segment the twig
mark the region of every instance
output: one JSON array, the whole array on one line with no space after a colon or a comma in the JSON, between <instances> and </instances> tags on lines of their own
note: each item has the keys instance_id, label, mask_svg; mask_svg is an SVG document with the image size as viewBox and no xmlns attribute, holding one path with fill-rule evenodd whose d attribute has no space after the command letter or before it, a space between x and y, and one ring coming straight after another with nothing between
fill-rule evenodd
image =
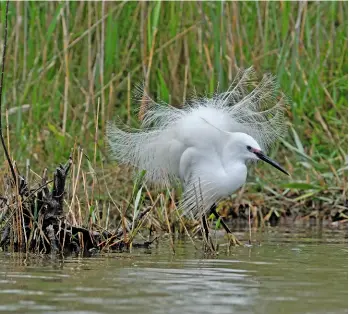
<instances>
[{"instance_id":1,"label":"twig","mask_svg":"<svg viewBox=\"0 0 349 314\"><path fill-rule=\"evenodd\" d=\"M251 213L251 206L249 203L248 207L249 205L248 216L249 232L249 244L253 243L252 242L251 239L252 236L251 231L251 221L250 217Z\"/></svg>"},{"instance_id":2,"label":"twig","mask_svg":"<svg viewBox=\"0 0 349 314\"><path fill-rule=\"evenodd\" d=\"M167 208L164 206L163 210L164 210L165 219L168 229L170 241L171 249L172 247L173 254L175 254L175 251L173 237L171 230L170 224L167 212ZM162 205L164 203L164 199L163 194L161 194L162 198L161 196L162 203L161 201Z\"/></svg>"}]
</instances>

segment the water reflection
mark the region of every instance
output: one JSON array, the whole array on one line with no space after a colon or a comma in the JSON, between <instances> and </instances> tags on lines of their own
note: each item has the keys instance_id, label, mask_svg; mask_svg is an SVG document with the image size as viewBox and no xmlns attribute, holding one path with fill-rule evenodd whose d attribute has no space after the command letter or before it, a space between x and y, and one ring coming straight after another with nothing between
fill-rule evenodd
<instances>
[{"instance_id":1,"label":"water reflection","mask_svg":"<svg viewBox=\"0 0 349 314\"><path fill-rule=\"evenodd\" d=\"M242 247L234 249L226 255L223 248L218 257L206 256L195 250L190 242L177 242L176 255L172 255L169 243L163 242L146 254L141 249L130 254L112 254L88 259L68 258L63 261L31 257L24 259L23 256L0 253L0 312L35 313L188 313L347 313L347 238L345 233L331 231L320 239L315 236L310 236L309 230L302 232L298 230L293 233L273 232L254 234L254 243L261 241L262 246Z\"/></svg>"}]
</instances>

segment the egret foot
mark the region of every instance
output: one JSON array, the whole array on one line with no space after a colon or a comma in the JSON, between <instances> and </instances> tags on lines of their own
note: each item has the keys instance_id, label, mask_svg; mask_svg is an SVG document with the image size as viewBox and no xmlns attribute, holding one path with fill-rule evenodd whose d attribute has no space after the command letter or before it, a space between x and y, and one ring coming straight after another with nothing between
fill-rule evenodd
<instances>
[{"instance_id":1,"label":"egret foot","mask_svg":"<svg viewBox=\"0 0 349 314\"><path fill-rule=\"evenodd\" d=\"M220 219L220 221L227 234L228 240L229 238L229 243L234 246L238 246L242 245L241 243L235 236L231 231L229 228L221 218L221 216L217 213L216 208L216 204L213 204L210 210L210 212L214 214L217 219Z\"/></svg>"},{"instance_id":2,"label":"egret foot","mask_svg":"<svg viewBox=\"0 0 349 314\"><path fill-rule=\"evenodd\" d=\"M235 236L233 233L227 233L228 241L229 239L229 244L233 246L241 246L242 244Z\"/></svg>"}]
</instances>

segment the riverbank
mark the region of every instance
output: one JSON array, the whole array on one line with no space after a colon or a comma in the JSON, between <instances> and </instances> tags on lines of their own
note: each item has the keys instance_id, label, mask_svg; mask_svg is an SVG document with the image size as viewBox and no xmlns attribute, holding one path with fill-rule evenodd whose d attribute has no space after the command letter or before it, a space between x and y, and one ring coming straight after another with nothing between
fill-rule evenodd
<instances>
[{"instance_id":1,"label":"riverbank","mask_svg":"<svg viewBox=\"0 0 349 314\"><path fill-rule=\"evenodd\" d=\"M5 190L2 195L0 223L1 236L0 247L4 250L42 254L74 254L91 255L105 251L128 251L133 247L150 247L153 242L167 236L174 237L201 238L201 222L181 216L181 212L177 207L179 193L175 190L158 192L150 190L140 177L136 178L132 187L127 180L118 182L123 175L103 169L104 176L96 174L92 167L86 168L82 164L83 152L80 150L64 164L56 168L53 179L49 179L49 174L46 169L40 179L33 180L33 174L29 176L30 181L19 175L18 190L3 178ZM285 226L312 226L340 230L347 227L348 217L346 191L337 189L309 190L305 191L302 185L274 189L264 186L258 190L253 182L248 184L229 199L219 204L218 209L225 222L231 226L233 231L251 229L263 231L266 227ZM212 232L218 231L223 235L220 223L210 216L208 222ZM120 201L119 193L130 196ZM252 239L241 239L245 243L249 243ZM130 182L130 171L123 169L127 173Z\"/></svg>"}]
</instances>

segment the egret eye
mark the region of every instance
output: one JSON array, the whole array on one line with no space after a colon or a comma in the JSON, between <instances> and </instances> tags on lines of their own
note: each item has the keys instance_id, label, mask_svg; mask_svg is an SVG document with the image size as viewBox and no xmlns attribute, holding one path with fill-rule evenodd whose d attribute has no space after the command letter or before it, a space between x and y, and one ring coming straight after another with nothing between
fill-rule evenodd
<instances>
[{"instance_id":1,"label":"egret eye","mask_svg":"<svg viewBox=\"0 0 349 314\"><path fill-rule=\"evenodd\" d=\"M250 151L252 150L252 147L248 145L247 147L246 145L247 150Z\"/></svg>"}]
</instances>

